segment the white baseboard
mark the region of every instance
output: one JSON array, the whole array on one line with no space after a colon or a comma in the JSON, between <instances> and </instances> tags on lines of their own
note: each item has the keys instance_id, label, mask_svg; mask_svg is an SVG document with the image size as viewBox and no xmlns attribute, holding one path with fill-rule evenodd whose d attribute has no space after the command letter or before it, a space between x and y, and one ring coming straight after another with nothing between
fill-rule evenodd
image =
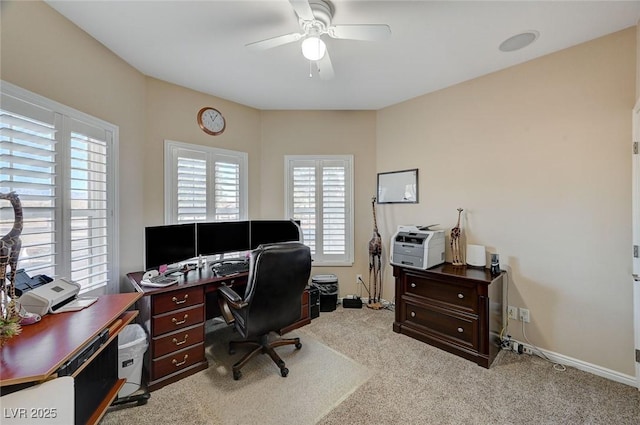
<instances>
[{"instance_id":1,"label":"white baseboard","mask_svg":"<svg viewBox=\"0 0 640 425\"><path fill-rule=\"evenodd\" d=\"M625 374L606 368L599 366L580 360L550 351L541 349L514 339L511 340L530 348L534 353L542 353L551 361L567 366L573 367L577 369L617 382L637 388L637 381L635 377L630 375Z\"/></svg>"}]
</instances>

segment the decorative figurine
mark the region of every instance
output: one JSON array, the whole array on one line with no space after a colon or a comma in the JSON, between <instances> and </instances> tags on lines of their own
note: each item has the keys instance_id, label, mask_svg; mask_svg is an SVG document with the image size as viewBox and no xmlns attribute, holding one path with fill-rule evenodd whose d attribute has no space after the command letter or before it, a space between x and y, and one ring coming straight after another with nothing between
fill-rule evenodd
<instances>
[{"instance_id":1,"label":"decorative figurine","mask_svg":"<svg viewBox=\"0 0 640 425\"><path fill-rule=\"evenodd\" d=\"M382 286L381 261L382 247L381 237L378 231L375 207L376 197L372 197L372 205L374 224L373 235L368 245L369 253L369 288L368 292L371 294L371 290L372 274L373 276L373 300L371 295L369 297L368 307L374 309L381 309L382 307L380 301Z\"/></svg>"},{"instance_id":2,"label":"decorative figurine","mask_svg":"<svg viewBox=\"0 0 640 425\"><path fill-rule=\"evenodd\" d=\"M23 227L23 213L21 203L18 196L15 192L8 193L0 193L0 200L8 200L12 205L14 212L14 223L12 229L0 239L0 341L1 347L7 340L21 332L21 328L20 323L21 317L16 305L15 279L19 254L21 249L21 241L20 237ZM7 265L11 271L10 277L7 284Z\"/></svg>"},{"instance_id":3,"label":"decorative figurine","mask_svg":"<svg viewBox=\"0 0 640 425\"><path fill-rule=\"evenodd\" d=\"M462 208L458 208L458 220L456 225L451 231L451 236L450 240L452 256L452 264L457 266L464 265L464 262L461 254L460 245L461 230L460 225L460 221L461 213L463 210Z\"/></svg>"}]
</instances>

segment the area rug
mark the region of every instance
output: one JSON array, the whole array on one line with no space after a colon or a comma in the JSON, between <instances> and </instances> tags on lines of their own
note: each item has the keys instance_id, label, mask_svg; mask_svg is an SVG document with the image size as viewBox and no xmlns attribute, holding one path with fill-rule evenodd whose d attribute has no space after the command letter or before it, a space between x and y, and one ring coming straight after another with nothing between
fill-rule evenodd
<instances>
[{"instance_id":1,"label":"area rug","mask_svg":"<svg viewBox=\"0 0 640 425\"><path fill-rule=\"evenodd\" d=\"M279 370L267 355L260 355L242 368L242 377L237 381L233 381L231 367L245 352L240 350L232 356L228 354L228 341L237 337L231 327L219 326L207 332L206 350L210 368L151 393L151 397L146 405L136 407L135 403L111 408L103 418L101 424L199 424L241 425L258 424L299 425L314 424L339 404L373 375L369 369L314 339L304 332L304 328L290 332L286 337L300 336L303 347L298 351L292 345L276 348L290 371L286 378L281 377Z\"/></svg>"}]
</instances>

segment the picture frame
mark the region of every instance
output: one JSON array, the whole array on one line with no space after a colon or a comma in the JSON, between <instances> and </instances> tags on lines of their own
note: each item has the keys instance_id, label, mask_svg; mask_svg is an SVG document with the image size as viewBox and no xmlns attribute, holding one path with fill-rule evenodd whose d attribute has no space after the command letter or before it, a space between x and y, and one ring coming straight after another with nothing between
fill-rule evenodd
<instances>
[{"instance_id":1,"label":"picture frame","mask_svg":"<svg viewBox=\"0 0 640 425\"><path fill-rule=\"evenodd\" d=\"M418 203L419 199L418 184L418 168L388 172L377 173L377 203L381 204L408 203Z\"/></svg>"}]
</instances>

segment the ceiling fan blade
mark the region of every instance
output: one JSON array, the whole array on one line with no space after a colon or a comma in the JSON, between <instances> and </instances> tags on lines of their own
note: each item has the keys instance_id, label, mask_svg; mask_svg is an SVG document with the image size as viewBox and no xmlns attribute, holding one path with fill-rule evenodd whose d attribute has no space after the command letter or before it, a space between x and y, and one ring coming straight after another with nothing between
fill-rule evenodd
<instances>
[{"instance_id":1,"label":"ceiling fan blade","mask_svg":"<svg viewBox=\"0 0 640 425\"><path fill-rule=\"evenodd\" d=\"M247 44L244 46L253 50L264 50L276 47L282 45L300 40L304 34L296 33L292 33L279 36Z\"/></svg>"},{"instance_id":2,"label":"ceiling fan blade","mask_svg":"<svg viewBox=\"0 0 640 425\"><path fill-rule=\"evenodd\" d=\"M289 1L299 18L308 21L315 19L314 15L308 0L289 0Z\"/></svg>"},{"instance_id":3,"label":"ceiling fan blade","mask_svg":"<svg viewBox=\"0 0 640 425\"><path fill-rule=\"evenodd\" d=\"M328 28L327 31L330 37L340 39L347 39L367 41L377 41L384 40L390 37L391 33L391 30L389 26L385 24L354 24L352 25L335 25Z\"/></svg>"},{"instance_id":4,"label":"ceiling fan blade","mask_svg":"<svg viewBox=\"0 0 640 425\"><path fill-rule=\"evenodd\" d=\"M329 80L334 78L334 72L333 68L328 51L326 51L324 55L321 59L316 62L316 66L317 66L320 79L325 80Z\"/></svg>"}]
</instances>

